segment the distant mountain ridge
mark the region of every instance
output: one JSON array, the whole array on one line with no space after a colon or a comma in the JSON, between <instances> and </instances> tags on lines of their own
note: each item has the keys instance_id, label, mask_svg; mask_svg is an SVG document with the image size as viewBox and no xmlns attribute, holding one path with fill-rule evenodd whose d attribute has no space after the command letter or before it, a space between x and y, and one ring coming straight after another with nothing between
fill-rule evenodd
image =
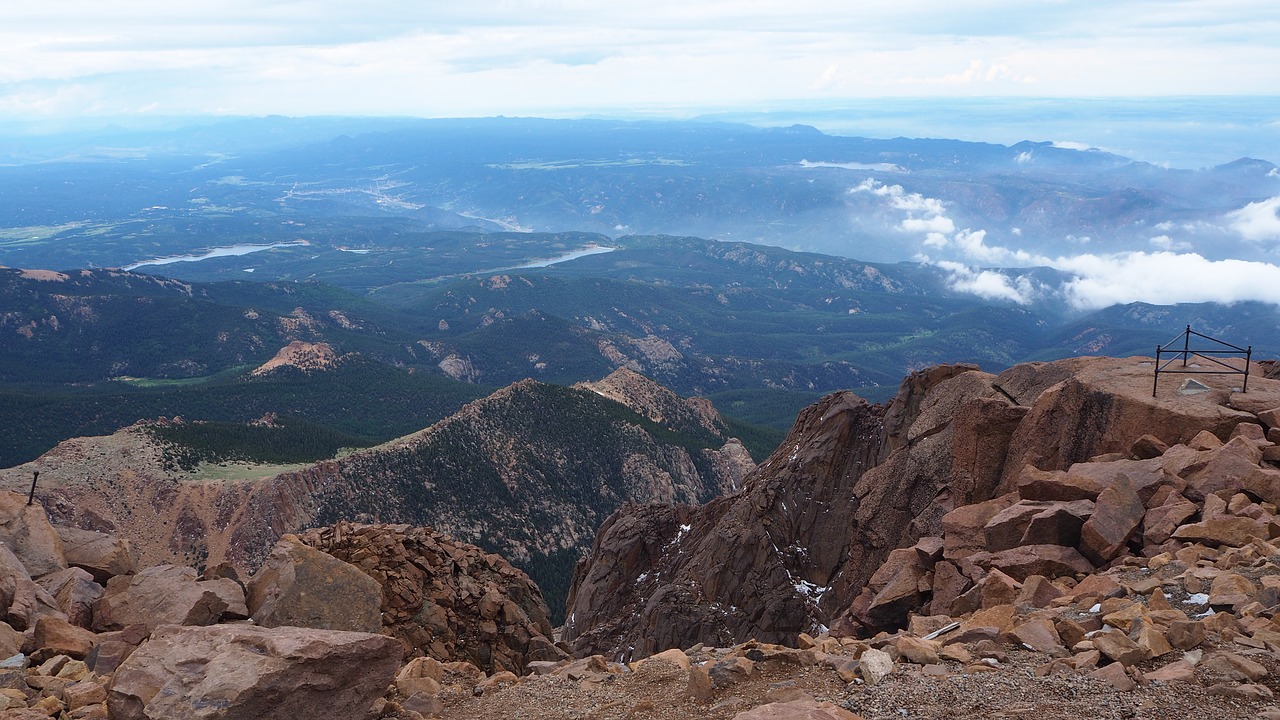
<instances>
[{"instance_id":1,"label":"distant mountain ridge","mask_svg":"<svg viewBox=\"0 0 1280 720\"><path fill-rule=\"evenodd\" d=\"M106 437L70 439L31 463L0 472L0 483L14 490L29 486L32 471L40 471L39 495L58 522L109 531L134 539L146 562L200 564L230 561L243 568L254 568L283 533L344 520L429 525L460 539L466 538L525 567L550 597L561 599L573 567L605 516L627 502L701 503L736 486L755 465L740 443L727 437L722 420L705 401L685 400L637 374L623 371L600 382L610 398L596 390L522 381L475 402L429 428L385 444L309 465L273 466L225 460L188 473L167 460L165 444L143 424Z\"/></svg>"}]
</instances>

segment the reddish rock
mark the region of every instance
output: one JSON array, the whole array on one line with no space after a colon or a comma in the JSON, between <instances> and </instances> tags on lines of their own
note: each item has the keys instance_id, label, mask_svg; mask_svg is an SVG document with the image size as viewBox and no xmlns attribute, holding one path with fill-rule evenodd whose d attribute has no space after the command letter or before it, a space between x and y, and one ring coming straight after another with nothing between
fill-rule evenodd
<instances>
[{"instance_id":1,"label":"reddish rock","mask_svg":"<svg viewBox=\"0 0 1280 720\"><path fill-rule=\"evenodd\" d=\"M1013 632L1020 642L1037 652L1049 654L1065 651L1058 633L1052 621L1047 618L1038 618L1018 625Z\"/></svg>"},{"instance_id":2,"label":"reddish rock","mask_svg":"<svg viewBox=\"0 0 1280 720\"><path fill-rule=\"evenodd\" d=\"M1199 684L1196 676L1194 666L1185 660L1177 660L1150 672L1144 673L1145 678L1151 681L1168 683L1175 682L1183 682L1193 684Z\"/></svg>"},{"instance_id":3,"label":"reddish rock","mask_svg":"<svg viewBox=\"0 0 1280 720\"><path fill-rule=\"evenodd\" d=\"M1086 500L1068 502L1058 501L1033 501L1023 500L1000 511L990 519L983 529L986 540L986 549L994 552L1029 544L1052 544L1074 546L1078 544L1082 523L1094 512L1094 503Z\"/></svg>"},{"instance_id":4,"label":"reddish rock","mask_svg":"<svg viewBox=\"0 0 1280 720\"><path fill-rule=\"evenodd\" d=\"M1089 677L1105 683L1114 689L1123 692L1133 691L1137 685L1127 672L1125 666L1117 662L1102 667L1090 673Z\"/></svg>"},{"instance_id":5,"label":"reddish rock","mask_svg":"<svg viewBox=\"0 0 1280 720\"><path fill-rule=\"evenodd\" d=\"M566 655L549 640L552 633L548 611L539 589L524 573L499 556L429 529L397 525L363 525L343 522L331 527L308 530L299 537L301 542L350 565L374 579L381 590L382 631L401 640L414 651L446 662L464 660L488 672L523 672L529 660L562 660ZM346 569L300 552L299 556L308 556L306 572L348 577ZM351 597L367 598L367 590L361 589Z\"/></svg>"},{"instance_id":6,"label":"reddish rock","mask_svg":"<svg viewBox=\"0 0 1280 720\"><path fill-rule=\"evenodd\" d=\"M945 514L941 520L944 542L944 557L954 560L988 549L985 527L999 513L1018 502L1018 495L1011 493L991 500L958 507Z\"/></svg>"},{"instance_id":7,"label":"reddish rock","mask_svg":"<svg viewBox=\"0 0 1280 720\"><path fill-rule=\"evenodd\" d=\"M1186 500L1181 494L1173 493L1162 505L1149 509L1143 517L1143 539L1144 545L1159 545L1169 540L1173 533L1177 528L1195 515L1199 510L1198 505Z\"/></svg>"},{"instance_id":8,"label":"reddish rock","mask_svg":"<svg viewBox=\"0 0 1280 720\"><path fill-rule=\"evenodd\" d=\"M981 568L996 568L1020 582L1034 575L1052 578L1092 572L1095 567L1074 548L1057 545L1029 545L993 553L978 553L967 559Z\"/></svg>"},{"instance_id":9,"label":"reddish rock","mask_svg":"<svg viewBox=\"0 0 1280 720\"><path fill-rule=\"evenodd\" d=\"M301 543L296 536L286 535L275 546L262 567L251 579L248 585L247 602L249 613L256 624L263 627L286 625L324 629L379 633L382 629L381 611L382 589L378 582L355 566Z\"/></svg>"},{"instance_id":10,"label":"reddish rock","mask_svg":"<svg viewBox=\"0 0 1280 720\"><path fill-rule=\"evenodd\" d=\"M1092 562L1099 565L1105 564L1121 553L1144 517L1146 508L1127 480L1121 479L1100 494L1095 512L1081 528L1081 553Z\"/></svg>"},{"instance_id":11,"label":"reddish rock","mask_svg":"<svg viewBox=\"0 0 1280 720\"><path fill-rule=\"evenodd\" d=\"M33 626L38 618L47 615L55 615L65 619L65 615L59 608L55 599L46 591L32 580L24 565L4 544L0 543L0 609L3 613L2 620L17 630L25 630Z\"/></svg>"},{"instance_id":12,"label":"reddish rock","mask_svg":"<svg viewBox=\"0 0 1280 720\"><path fill-rule=\"evenodd\" d=\"M1267 467L1259 467L1251 470L1242 478L1241 485L1243 489L1264 501L1274 504L1280 504L1280 470Z\"/></svg>"},{"instance_id":13,"label":"reddish rock","mask_svg":"<svg viewBox=\"0 0 1280 720\"><path fill-rule=\"evenodd\" d=\"M91 574L96 582L104 585L112 576L133 574L137 568L139 560L139 551L129 540L115 537L104 533L57 525L55 529L62 542L65 559L68 565L86 570Z\"/></svg>"},{"instance_id":14,"label":"reddish rock","mask_svg":"<svg viewBox=\"0 0 1280 720\"><path fill-rule=\"evenodd\" d=\"M1145 659L1145 654L1142 648L1123 633L1115 630L1105 630L1092 635L1092 640L1096 649L1104 655L1119 664L1130 665L1140 662Z\"/></svg>"},{"instance_id":15,"label":"reddish rock","mask_svg":"<svg viewBox=\"0 0 1280 720\"><path fill-rule=\"evenodd\" d=\"M1243 488L1243 479L1255 471L1262 459L1262 451L1257 445L1243 438L1235 438L1218 449L1210 451L1204 459L1189 466L1180 475L1189 482L1185 495L1194 500L1201 500L1207 495L1221 491L1235 492Z\"/></svg>"},{"instance_id":16,"label":"reddish rock","mask_svg":"<svg viewBox=\"0 0 1280 720\"><path fill-rule=\"evenodd\" d=\"M243 594L238 585L229 580L197 581L194 569L164 565L148 568L133 576L117 576L109 581L105 594L93 605L94 631L118 630L130 625L141 624L153 629L162 625L210 625L218 622L231 605L220 595L231 592L239 594L239 602L243 607Z\"/></svg>"},{"instance_id":17,"label":"reddish rock","mask_svg":"<svg viewBox=\"0 0 1280 720\"><path fill-rule=\"evenodd\" d=\"M950 615L952 603L973 585L972 581L961 573L959 569L952 562L941 561L935 564L932 586L932 596L929 606L929 612L936 615Z\"/></svg>"},{"instance_id":18,"label":"reddish rock","mask_svg":"<svg viewBox=\"0 0 1280 720\"><path fill-rule=\"evenodd\" d=\"M1215 546L1241 547L1246 544L1253 538L1267 538L1269 534L1261 523L1246 517L1221 516L1196 523L1179 526L1172 534L1172 538L1186 542L1198 542Z\"/></svg>"},{"instance_id":19,"label":"reddish rock","mask_svg":"<svg viewBox=\"0 0 1280 720\"><path fill-rule=\"evenodd\" d=\"M1263 680L1270 674L1264 665L1233 652L1219 650L1205 656L1198 666L1212 674L1243 682Z\"/></svg>"},{"instance_id":20,"label":"reddish rock","mask_svg":"<svg viewBox=\"0 0 1280 720\"><path fill-rule=\"evenodd\" d=\"M1139 437L1133 444L1130 449L1131 454L1139 459L1149 459L1158 457L1164 454L1170 447L1159 438L1149 434Z\"/></svg>"},{"instance_id":21,"label":"reddish rock","mask_svg":"<svg viewBox=\"0 0 1280 720\"><path fill-rule=\"evenodd\" d=\"M1163 459L1135 460L1122 459L1108 462L1099 462L1077 463L1068 469L1068 477L1088 478L1105 489L1123 482L1140 498L1144 505L1163 488L1171 486L1179 490L1186 485L1185 481L1167 470Z\"/></svg>"},{"instance_id":22,"label":"reddish rock","mask_svg":"<svg viewBox=\"0 0 1280 720\"><path fill-rule=\"evenodd\" d=\"M26 496L7 491L0 491L0 540L20 561L30 575L36 577L67 568L61 539L51 524L43 507L39 504L26 505Z\"/></svg>"},{"instance_id":23,"label":"reddish rock","mask_svg":"<svg viewBox=\"0 0 1280 720\"><path fill-rule=\"evenodd\" d=\"M399 668L403 650L399 642L383 635L284 627L267 629L244 625L224 625L208 627L161 627L116 670L107 702L112 720L142 720L165 717L193 720L232 720L240 717L261 720L293 720L297 718L364 717L388 686Z\"/></svg>"},{"instance_id":24,"label":"reddish rock","mask_svg":"<svg viewBox=\"0 0 1280 720\"><path fill-rule=\"evenodd\" d=\"M34 581L54 598L58 606L66 615L69 622L80 627L89 628L92 622L92 605L104 594L104 588L96 582L90 573L78 567L69 568L45 575Z\"/></svg>"},{"instance_id":25,"label":"reddish rock","mask_svg":"<svg viewBox=\"0 0 1280 720\"><path fill-rule=\"evenodd\" d=\"M48 616L37 619L33 632L33 644L39 651L38 657L50 657L58 655L64 655L81 660L87 657L97 640L97 636L88 630L71 624L59 617Z\"/></svg>"},{"instance_id":26,"label":"reddish rock","mask_svg":"<svg viewBox=\"0 0 1280 720\"><path fill-rule=\"evenodd\" d=\"M897 649L901 657L907 661L919 665L931 665L940 662L939 653L940 643L908 635L896 637L892 642L893 647Z\"/></svg>"},{"instance_id":27,"label":"reddish rock","mask_svg":"<svg viewBox=\"0 0 1280 720\"><path fill-rule=\"evenodd\" d=\"M1259 588L1247 578L1237 573L1228 572L1217 576L1213 579L1209 596L1209 605L1220 606L1235 606L1242 607L1247 604L1254 601Z\"/></svg>"},{"instance_id":28,"label":"reddish rock","mask_svg":"<svg viewBox=\"0 0 1280 720\"><path fill-rule=\"evenodd\" d=\"M1043 471L1027 464L1017 478L1018 495L1025 500L1050 501L1070 501L1085 500L1094 501L1101 492L1104 486L1092 477L1077 474L1069 475L1064 471Z\"/></svg>"},{"instance_id":29,"label":"reddish rock","mask_svg":"<svg viewBox=\"0 0 1280 720\"><path fill-rule=\"evenodd\" d=\"M1023 587L1014 603L1019 606L1026 605L1037 608L1048 607L1053 600L1063 596L1063 592L1046 577L1041 575L1032 575L1023 580Z\"/></svg>"}]
</instances>

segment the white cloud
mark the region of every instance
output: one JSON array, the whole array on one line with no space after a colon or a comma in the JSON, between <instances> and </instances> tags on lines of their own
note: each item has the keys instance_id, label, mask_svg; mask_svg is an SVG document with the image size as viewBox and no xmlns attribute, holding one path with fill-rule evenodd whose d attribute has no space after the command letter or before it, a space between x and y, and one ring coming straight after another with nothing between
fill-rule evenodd
<instances>
[{"instance_id":1,"label":"white cloud","mask_svg":"<svg viewBox=\"0 0 1280 720\"><path fill-rule=\"evenodd\" d=\"M908 232L918 232L933 235L942 235L949 234L955 231L955 225L951 219L941 214L925 218L905 218L900 225L901 229Z\"/></svg>"},{"instance_id":2,"label":"white cloud","mask_svg":"<svg viewBox=\"0 0 1280 720\"><path fill-rule=\"evenodd\" d=\"M941 261L934 264L948 272L948 284L953 290L970 293L987 299L1012 301L1019 304L1026 304L1032 301L1038 292L1035 285L1030 278L1023 276L1011 277L997 271L971 268L961 263Z\"/></svg>"},{"instance_id":3,"label":"white cloud","mask_svg":"<svg viewBox=\"0 0 1280 720\"><path fill-rule=\"evenodd\" d=\"M1168 251L1172 250L1177 251L1191 250L1191 244L1181 241L1176 241L1167 235L1159 235L1149 239L1149 244L1158 249Z\"/></svg>"},{"instance_id":4,"label":"white cloud","mask_svg":"<svg viewBox=\"0 0 1280 720\"><path fill-rule=\"evenodd\" d=\"M1246 239L1254 242L1271 241L1280 241L1280 195L1267 200L1248 204L1244 208L1228 213L1227 217L1230 227Z\"/></svg>"},{"instance_id":5,"label":"white cloud","mask_svg":"<svg viewBox=\"0 0 1280 720\"><path fill-rule=\"evenodd\" d=\"M755 105L767 100L820 100L929 94L1078 97L1219 94L1274 95L1280 46L1274 42L1280 11L1274 0L1182 0L1174 5L1147 0L1098 3L913 0L866 0L833 12L830 0L656 0L638 4L609 0L503 0L497 3L415 2L370 3L353 0L206 0L195 4L162 0L7 2L0 11L0 99L14 92L51 95L54 101L25 100L20 107L41 107L44 114L128 111L154 103L164 112L312 113L461 115L583 109ZM109 104L99 109L56 100L65 84L89 86Z\"/></svg>"},{"instance_id":6,"label":"white cloud","mask_svg":"<svg viewBox=\"0 0 1280 720\"><path fill-rule=\"evenodd\" d=\"M1209 260L1195 253L1155 252L1132 252L1104 256L1086 255L1057 259L1053 266L1076 275L1064 288L1067 299L1073 306L1084 309L1095 309L1117 304L1141 301L1156 304L1170 304L1188 302L1208 302L1231 303L1245 301L1261 301L1280 305L1280 267L1269 263L1235 260Z\"/></svg>"}]
</instances>

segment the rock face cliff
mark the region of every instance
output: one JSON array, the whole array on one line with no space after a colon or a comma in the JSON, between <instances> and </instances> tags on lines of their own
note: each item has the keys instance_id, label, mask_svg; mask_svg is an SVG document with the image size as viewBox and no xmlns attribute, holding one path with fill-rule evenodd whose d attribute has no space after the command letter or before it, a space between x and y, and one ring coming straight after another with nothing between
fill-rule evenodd
<instances>
[{"instance_id":1,"label":"rock face cliff","mask_svg":"<svg viewBox=\"0 0 1280 720\"><path fill-rule=\"evenodd\" d=\"M601 652L631 658L702 642L722 646L750 638L791 644L801 632L819 631L838 621L846 631L886 629L905 622L906 611L923 609L943 574L952 579L951 590L958 594L973 584L957 563L941 568L944 522L987 507L974 539L958 532L948 536L948 546L969 543L970 551L947 550L947 558L989 549L1002 535L986 536L983 526L999 511L1018 502L1017 490L1043 473L1092 477L1129 473L1136 485L1152 468L1103 468L1087 460L1130 461L1140 437L1165 446L1191 442L1200 433L1226 441L1242 422L1263 431L1269 409L1280 407L1280 382L1251 378L1249 394L1236 392L1233 377L1201 376L1209 392L1184 393L1177 378L1163 380L1158 399L1151 398L1152 364L1146 359L1081 358L1016 366L996 376L967 365L938 366L909 375L887 407L871 406L849 393L835 393L802 413L784 445L749 478L741 491L698 508L627 506L604 522L590 556L578 566L569 600L565 636L579 653ZM1005 529L1004 549L1034 542L1038 531L1058 542L1057 568L1091 569L1115 554L1132 536L1114 529L1111 515L1080 504L1033 508L1045 514L1028 541L1024 539L1032 508L1024 508L1025 523ZM1097 497L1107 483L1094 477L1092 495L1036 498L1114 505L1115 497ZM1142 509L1159 482L1148 482L1131 504ZM1222 488L1192 486L1193 501ZM1194 461L1167 472L1195 474ZM894 579L913 587L885 587Z\"/></svg>"},{"instance_id":2,"label":"rock face cliff","mask_svg":"<svg viewBox=\"0 0 1280 720\"><path fill-rule=\"evenodd\" d=\"M116 533L133 539L146 563L214 564L228 560L243 570L256 568L282 534L347 520L432 526L461 540L473 541L530 570L559 607L574 563L589 546L599 523L624 502L697 504L738 486L754 465L740 443L725 436L722 423L709 404L681 398L636 373L621 371L595 385L571 388L526 381L501 390L425 430L384 445L305 467L212 467L192 475L164 468L162 449L139 427L109 437L69 440L30 464L0 472L0 486L25 493L33 471L41 471L38 493L59 523Z\"/></svg>"}]
</instances>

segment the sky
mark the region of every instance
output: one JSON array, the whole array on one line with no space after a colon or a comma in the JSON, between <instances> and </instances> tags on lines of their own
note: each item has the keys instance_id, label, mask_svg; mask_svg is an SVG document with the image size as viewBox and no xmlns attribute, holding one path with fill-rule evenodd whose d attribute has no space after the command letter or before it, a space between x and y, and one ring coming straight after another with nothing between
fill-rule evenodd
<instances>
[{"instance_id":1,"label":"sky","mask_svg":"<svg viewBox=\"0 0 1280 720\"><path fill-rule=\"evenodd\" d=\"M129 115L400 115L434 117L650 112L690 115L718 108L760 108L775 104L886 97L1098 97L1280 94L1280 4L1272 0L836 0L494 0L470 3L430 0L200 0L45 0L3 3L0 13L0 119Z\"/></svg>"}]
</instances>

